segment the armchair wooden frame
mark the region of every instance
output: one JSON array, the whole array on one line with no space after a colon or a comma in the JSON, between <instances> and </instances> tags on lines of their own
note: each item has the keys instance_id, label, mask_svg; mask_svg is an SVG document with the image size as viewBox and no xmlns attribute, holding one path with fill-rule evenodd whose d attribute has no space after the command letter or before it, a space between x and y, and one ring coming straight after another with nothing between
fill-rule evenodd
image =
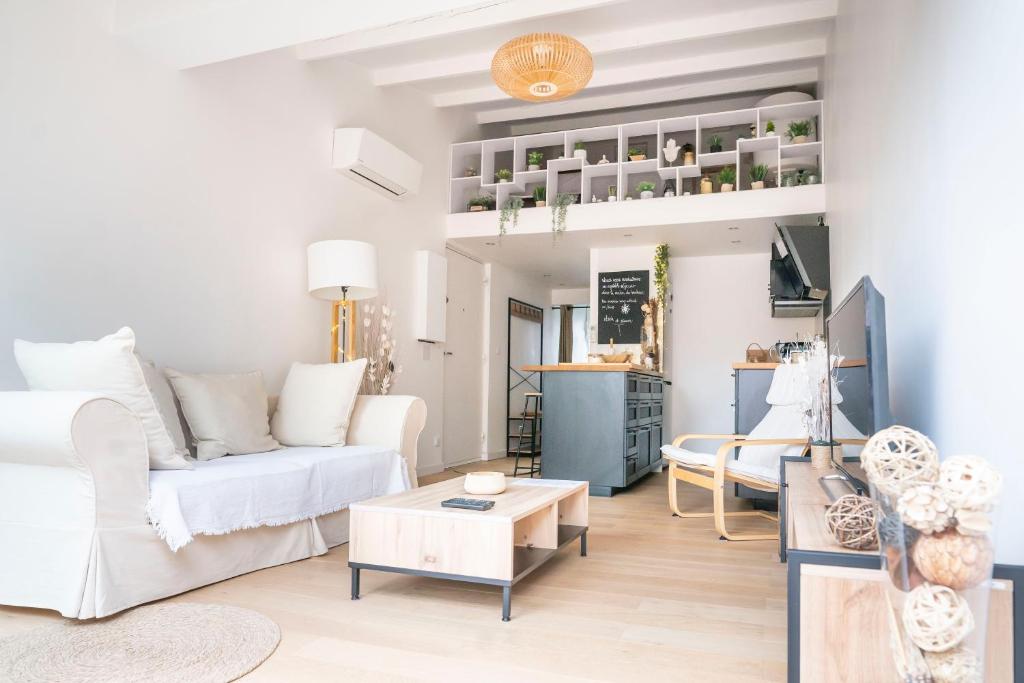
<instances>
[{"instance_id":1,"label":"armchair wooden frame","mask_svg":"<svg viewBox=\"0 0 1024 683\"><path fill-rule=\"evenodd\" d=\"M679 448L687 440L726 440L717 450L714 466L688 464L669 459L668 486L669 505L673 513L680 518L713 517L716 530L723 539L731 541L779 540L778 515L759 510L739 511L725 511L725 481L743 484L756 490L778 493L780 485L736 472L727 471L725 466L731 450L746 445L800 445L809 447L807 438L799 439L748 439L744 434L686 434L678 436L673 440L672 445ZM678 506L677 481L683 481L711 491L713 495L713 512L682 512ZM775 522L775 533L730 533L726 526L726 517L752 517L753 515Z\"/></svg>"},{"instance_id":2,"label":"armchair wooden frame","mask_svg":"<svg viewBox=\"0 0 1024 683\"><path fill-rule=\"evenodd\" d=\"M686 440L726 440L717 450L714 466L688 464L669 459L668 494L670 507L674 515L682 518L713 517L716 530L723 539L731 541L779 540L778 515L759 510L725 511L725 481L742 484L754 489L767 492L778 493L780 485L740 473L726 470L726 463L731 450L744 446L795 445L804 447L802 455L808 454L810 443L806 437L798 439L749 439L746 435L734 434L687 434L678 436L673 440L672 445L679 448ZM713 512L682 512L678 506L677 481L683 481L713 491ZM760 517L775 522L775 533L730 533L726 526L726 517L752 517ZM842 445L865 445L866 439L835 439L836 443Z\"/></svg>"}]
</instances>

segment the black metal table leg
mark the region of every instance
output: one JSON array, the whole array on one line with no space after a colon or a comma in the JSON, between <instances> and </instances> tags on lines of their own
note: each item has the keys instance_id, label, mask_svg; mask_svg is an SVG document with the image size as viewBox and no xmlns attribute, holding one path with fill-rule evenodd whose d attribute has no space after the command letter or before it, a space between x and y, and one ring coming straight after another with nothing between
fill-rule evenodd
<instances>
[{"instance_id":1,"label":"black metal table leg","mask_svg":"<svg viewBox=\"0 0 1024 683\"><path fill-rule=\"evenodd\" d=\"M360 584L360 568L354 567L351 570L351 600L359 600Z\"/></svg>"},{"instance_id":2,"label":"black metal table leg","mask_svg":"<svg viewBox=\"0 0 1024 683\"><path fill-rule=\"evenodd\" d=\"M580 555L586 558L587 554L587 531L583 531L580 537Z\"/></svg>"},{"instance_id":3,"label":"black metal table leg","mask_svg":"<svg viewBox=\"0 0 1024 683\"><path fill-rule=\"evenodd\" d=\"M510 619L511 597L511 586L503 586L502 620L504 622L508 622Z\"/></svg>"}]
</instances>

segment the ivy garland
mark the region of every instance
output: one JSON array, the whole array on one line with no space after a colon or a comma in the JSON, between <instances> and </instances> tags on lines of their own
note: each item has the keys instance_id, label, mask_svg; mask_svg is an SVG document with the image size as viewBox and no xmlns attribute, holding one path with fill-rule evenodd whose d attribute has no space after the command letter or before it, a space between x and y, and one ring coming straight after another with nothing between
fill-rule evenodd
<instances>
[{"instance_id":1,"label":"ivy garland","mask_svg":"<svg viewBox=\"0 0 1024 683\"><path fill-rule=\"evenodd\" d=\"M669 250L668 245L663 243L658 245L656 249L654 265L655 273L655 283L659 306L664 310L668 286Z\"/></svg>"},{"instance_id":2,"label":"ivy garland","mask_svg":"<svg viewBox=\"0 0 1024 683\"><path fill-rule=\"evenodd\" d=\"M507 231L507 225L511 219L513 230L518 226L519 212L523 205L523 199L520 197L510 197L501 208L499 214L499 236L504 236Z\"/></svg>"},{"instance_id":3,"label":"ivy garland","mask_svg":"<svg viewBox=\"0 0 1024 683\"><path fill-rule=\"evenodd\" d=\"M554 201L551 205L552 223L552 231L555 237L562 233L566 230L566 220L568 207L576 201L576 194L566 193L557 193Z\"/></svg>"}]
</instances>

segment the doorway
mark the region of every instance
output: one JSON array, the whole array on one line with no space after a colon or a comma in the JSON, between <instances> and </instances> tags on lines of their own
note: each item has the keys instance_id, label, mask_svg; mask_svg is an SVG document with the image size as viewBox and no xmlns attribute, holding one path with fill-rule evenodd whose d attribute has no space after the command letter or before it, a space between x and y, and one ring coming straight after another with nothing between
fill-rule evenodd
<instances>
[{"instance_id":1,"label":"doorway","mask_svg":"<svg viewBox=\"0 0 1024 683\"><path fill-rule=\"evenodd\" d=\"M447 249L447 293L444 359L444 395L442 461L445 468L480 459L483 452L483 409L484 267L481 263L453 250Z\"/></svg>"},{"instance_id":2,"label":"doorway","mask_svg":"<svg viewBox=\"0 0 1024 683\"><path fill-rule=\"evenodd\" d=\"M531 405L526 406L526 395L541 393L543 373L523 370L524 365L540 365L543 361L543 308L509 297L508 310L506 433L506 455L514 455L518 446L521 451L527 444L521 443L523 434L529 441L529 449L540 452L541 422L537 414L534 419L523 413L538 411L542 402L533 398Z\"/></svg>"}]
</instances>

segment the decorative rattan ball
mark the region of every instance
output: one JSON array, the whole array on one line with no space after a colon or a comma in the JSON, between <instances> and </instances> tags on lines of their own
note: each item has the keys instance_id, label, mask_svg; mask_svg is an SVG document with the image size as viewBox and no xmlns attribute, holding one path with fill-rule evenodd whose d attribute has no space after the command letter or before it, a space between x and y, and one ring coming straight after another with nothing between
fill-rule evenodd
<instances>
[{"instance_id":1,"label":"decorative rattan ball","mask_svg":"<svg viewBox=\"0 0 1024 683\"><path fill-rule=\"evenodd\" d=\"M914 563L925 579L932 583L947 586L955 590L963 590L975 586L990 576L994 557L991 543L986 536L967 536L960 533L954 528L941 533L921 537L912 550Z\"/></svg>"},{"instance_id":2,"label":"decorative rattan ball","mask_svg":"<svg viewBox=\"0 0 1024 683\"><path fill-rule=\"evenodd\" d=\"M989 513L985 511L978 510L960 509L955 512L956 526L957 530L962 534L977 536L985 536L991 531L992 523Z\"/></svg>"},{"instance_id":3,"label":"decorative rattan ball","mask_svg":"<svg viewBox=\"0 0 1024 683\"><path fill-rule=\"evenodd\" d=\"M914 528L906 525L898 513L890 513L883 518L879 524L879 533L881 542L888 546L898 546L910 548L921 534Z\"/></svg>"},{"instance_id":4,"label":"decorative rattan ball","mask_svg":"<svg viewBox=\"0 0 1024 683\"><path fill-rule=\"evenodd\" d=\"M976 456L950 456L940 464L939 483L946 495L946 498L955 509L989 510L996 501L1002 486L1002 475L984 459Z\"/></svg>"},{"instance_id":5,"label":"decorative rattan ball","mask_svg":"<svg viewBox=\"0 0 1024 683\"><path fill-rule=\"evenodd\" d=\"M938 485L929 483L911 485L899 496L896 507L905 524L927 534L940 532L947 528L952 522L953 510L945 498L943 491Z\"/></svg>"},{"instance_id":6,"label":"decorative rattan ball","mask_svg":"<svg viewBox=\"0 0 1024 683\"><path fill-rule=\"evenodd\" d=\"M847 548L859 550L878 549L878 537L876 527L877 507L874 501L869 498L849 493L837 499L826 511L826 524L829 531L840 545Z\"/></svg>"},{"instance_id":7,"label":"decorative rattan ball","mask_svg":"<svg viewBox=\"0 0 1024 683\"><path fill-rule=\"evenodd\" d=\"M949 587L925 583L912 590L907 596L902 615L904 627L911 640L920 648L928 652L943 652L957 646L974 628L974 619L966 600Z\"/></svg>"},{"instance_id":8,"label":"decorative rattan ball","mask_svg":"<svg viewBox=\"0 0 1024 683\"><path fill-rule=\"evenodd\" d=\"M982 663L973 650L965 647L960 647L944 652L926 652L924 657L933 678L934 683L982 683L983 677Z\"/></svg>"},{"instance_id":9,"label":"decorative rattan ball","mask_svg":"<svg viewBox=\"0 0 1024 683\"><path fill-rule=\"evenodd\" d=\"M878 432L872 436L861 452L861 461L870 480L882 494L895 498L899 496L905 488L916 483L935 482L938 476L939 468L937 449L930 439L919 432L902 426L894 426Z\"/></svg>"}]
</instances>

